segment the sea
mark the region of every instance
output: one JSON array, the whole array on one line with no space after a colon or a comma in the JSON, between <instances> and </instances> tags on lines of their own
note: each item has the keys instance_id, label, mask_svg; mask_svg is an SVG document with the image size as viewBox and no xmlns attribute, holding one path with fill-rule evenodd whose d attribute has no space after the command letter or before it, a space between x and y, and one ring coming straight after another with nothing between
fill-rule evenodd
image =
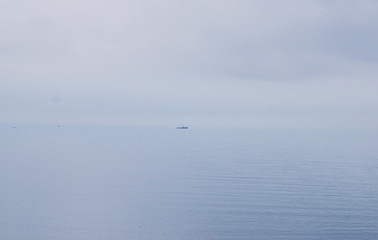
<instances>
[{"instance_id":1,"label":"sea","mask_svg":"<svg viewBox=\"0 0 378 240\"><path fill-rule=\"evenodd\" d=\"M317 240L367 240L378 239L378 132L316 129L256 129L208 127L192 127L176 130L176 126L154 127L45 125L16 125L2 124L0 128L0 239L9 240L197 240L273 240L277 239L298 240L310 239Z\"/></svg>"}]
</instances>

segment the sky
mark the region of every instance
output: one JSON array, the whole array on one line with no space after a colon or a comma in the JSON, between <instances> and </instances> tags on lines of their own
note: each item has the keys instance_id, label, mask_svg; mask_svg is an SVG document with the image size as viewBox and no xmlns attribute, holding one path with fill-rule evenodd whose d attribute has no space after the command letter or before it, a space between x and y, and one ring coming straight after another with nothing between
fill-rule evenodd
<instances>
[{"instance_id":1,"label":"sky","mask_svg":"<svg viewBox=\"0 0 378 240\"><path fill-rule=\"evenodd\" d=\"M185 125L198 127L209 126L221 127L226 126L260 128L286 128L378 130L378 0L286 0L247 0L194 0L190 1L174 0L68 0L64 1L46 0L2 0L0 7L0 124L15 124L148 125L170 126Z\"/></svg>"}]
</instances>

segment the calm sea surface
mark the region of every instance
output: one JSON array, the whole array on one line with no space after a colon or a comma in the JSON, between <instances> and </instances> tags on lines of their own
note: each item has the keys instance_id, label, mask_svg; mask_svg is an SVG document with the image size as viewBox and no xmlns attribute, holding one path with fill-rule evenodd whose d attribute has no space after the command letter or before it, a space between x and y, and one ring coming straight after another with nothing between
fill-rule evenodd
<instances>
[{"instance_id":1,"label":"calm sea surface","mask_svg":"<svg viewBox=\"0 0 378 240\"><path fill-rule=\"evenodd\" d=\"M378 239L378 134L307 131L272 131L233 129L199 129L177 130L173 128L149 128L46 126L13 126L1 125L0 132L0 240L65 240L69 239L88 240L154 240L273 239L360 239Z\"/></svg>"}]
</instances>

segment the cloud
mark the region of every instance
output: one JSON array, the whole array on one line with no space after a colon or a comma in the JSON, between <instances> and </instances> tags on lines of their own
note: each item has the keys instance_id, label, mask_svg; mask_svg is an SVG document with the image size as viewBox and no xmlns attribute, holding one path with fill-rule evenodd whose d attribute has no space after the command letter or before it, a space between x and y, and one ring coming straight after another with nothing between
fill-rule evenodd
<instances>
[{"instance_id":1,"label":"cloud","mask_svg":"<svg viewBox=\"0 0 378 240\"><path fill-rule=\"evenodd\" d=\"M205 74L256 79L263 78L270 79L306 77L313 75L335 74L343 71L342 66L349 65L348 70L356 64L376 62L378 54L374 45L377 39L376 27L378 23L377 11L378 4L373 1L355 2L357 1L288 1L284 2L274 1L265 2L261 1L168 1L67 1L63 3L56 1L41 1L35 5L20 1L7 9L2 22L3 33L2 50L12 59L17 62L34 62L44 65L55 64L58 70L66 70L62 67L79 65L85 68L99 65L110 70L141 73L147 71L163 74L167 72L183 72L191 74Z\"/></svg>"}]
</instances>

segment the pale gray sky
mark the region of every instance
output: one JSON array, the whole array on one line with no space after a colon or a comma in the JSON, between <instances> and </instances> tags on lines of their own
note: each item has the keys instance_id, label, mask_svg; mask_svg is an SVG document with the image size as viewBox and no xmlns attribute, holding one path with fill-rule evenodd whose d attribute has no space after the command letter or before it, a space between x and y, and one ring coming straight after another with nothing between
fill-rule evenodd
<instances>
[{"instance_id":1,"label":"pale gray sky","mask_svg":"<svg viewBox=\"0 0 378 240\"><path fill-rule=\"evenodd\" d=\"M184 124L199 126L206 124L211 126L288 127L377 129L378 115L378 1L374 0L288 0L252 1L194 0L190 1L172 0L140 0L136 1L114 0L82 0L50 1L4 0L0 4L0 122L7 123L98 124L159 124L169 125Z\"/></svg>"}]
</instances>

